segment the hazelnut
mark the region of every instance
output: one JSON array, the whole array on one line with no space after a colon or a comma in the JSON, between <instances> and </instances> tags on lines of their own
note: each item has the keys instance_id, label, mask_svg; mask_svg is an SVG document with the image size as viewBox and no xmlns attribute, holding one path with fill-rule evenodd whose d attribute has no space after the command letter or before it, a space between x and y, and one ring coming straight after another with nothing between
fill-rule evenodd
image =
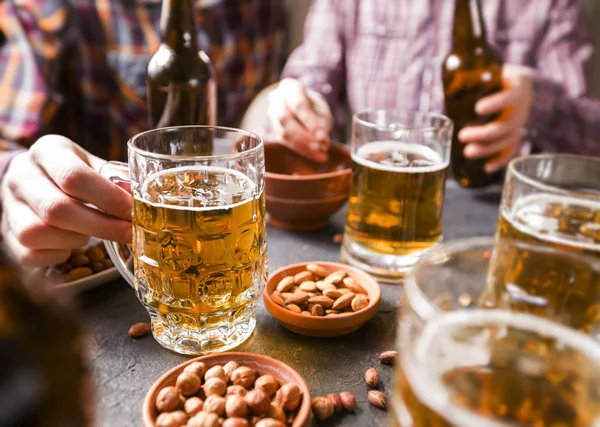
<instances>
[{"instance_id":1,"label":"hazelnut","mask_svg":"<svg viewBox=\"0 0 600 427\"><path fill-rule=\"evenodd\" d=\"M162 413L157 417L156 422L156 427L179 427L182 425L177 422L177 420L170 414L172 413Z\"/></svg>"},{"instance_id":2,"label":"hazelnut","mask_svg":"<svg viewBox=\"0 0 600 427\"><path fill-rule=\"evenodd\" d=\"M156 408L159 412L170 412L175 410L179 407L180 403L180 398L181 394L176 388L172 386L168 386L160 390L157 396L155 404Z\"/></svg>"},{"instance_id":3,"label":"hazelnut","mask_svg":"<svg viewBox=\"0 0 600 427\"><path fill-rule=\"evenodd\" d=\"M322 397L317 397L312 400L311 405L313 413L318 420L324 420L328 418L333 415L334 411L334 406L333 402L329 399Z\"/></svg>"},{"instance_id":4,"label":"hazelnut","mask_svg":"<svg viewBox=\"0 0 600 427\"><path fill-rule=\"evenodd\" d=\"M233 417L234 418L229 418L224 421L222 425L222 427L249 427L249 424L247 420L243 418Z\"/></svg>"},{"instance_id":5,"label":"hazelnut","mask_svg":"<svg viewBox=\"0 0 600 427\"><path fill-rule=\"evenodd\" d=\"M269 418L272 418L281 422L284 423L286 422L286 416L285 412L281 406L277 403L275 402L271 402L270 409L268 415Z\"/></svg>"},{"instance_id":6,"label":"hazelnut","mask_svg":"<svg viewBox=\"0 0 600 427\"><path fill-rule=\"evenodd\" d=\"M199 397L195 396L188 399L187 399L184 405L185 412L186 412L188 416L192 417L201 411L202 411L204 402L199 398Z\"/></svg>"},{"instance_id":7,"label":"hazelnut","mask_svg":"<svg viewBox=\"0 0 600 427\"><path fill-rule=\"evenodd\" d=\"M276 396L276 400L280 403L284 410L288 411L292 411L296 409L299 405L302 398L302 394L299 388L294 384L289 383L282 386L277 392Z\"/></svg>"},{"instance_id":8,"label":"hazelnut","mask_svg":"<svg viewBox=\"0 0 600 427\"><path fill-rule=\"evenodd\" d=\"M246 416L248 412L248 408L244 397L234 394L229 396L228 396L226 400L225 411L228 417L242 417L242 418Z\"/></svg>"},{"instance_id":9,"label":"hazelnut","mask_svg":"<svg viewBox=\"0 0 600 427\"><path fill-rule=\"evenodd\" d=\"M285 427L285 424L279 421L272 418L263 418L253 425L256 427Z\"/></svg>"},{"instance_id":10,"label":"hazelnut","mask_svg":"<svg viewBox=\"0 0 600 427\"><path fill-rule=\"evenodd\" d=\"M183 426L187 424L189 418L188 417L184 411L180 410L169 413L171 416L178 424L178 426Z\"/></svg>"},{"instance_id":11,"label":"hazelnut","mask_svg":"<svg viewBox=\"0 0 600 427\"><path fill-rule=\"evenodd\" d=\"M197 376L201 379L205 377L204 376L207 370L208 370L208 366L203 362L193 362L184 368L183 372L191 373L196 375Z\"/></svg>"},{"instance_id":12,"label":"hazelnut","mask_svg":"<svg viewBox=\"0 0 600 427\"><path fill-rule=\"evenodd\" d=\"M269 412L270 408L270 400L266 393L261 389L254 389L247 393L245 397L246 402L248 407L252 413L258 416L264 416Z\"/></svg>"},{"instance_id":13,"label":"hazelnut","mask_svg":"<svg viewBox=\"0 0 600 427\"><path fill-rule=\"evenodd\" d=\"M245 388L240 385L232 385L227 388L226 394L227 396L232 395L236 395L245 396L247 392Z\"/></svg>"},{"instance_id":14,"label":"hazelnut","mask_svg":"<svg viewBox=\"0 0 600 427\"><path fill-rule=\"evenodd\" d=\"M201 381L199 377L194 374L183 372L177 377L176 384L176 388L179 389L184 396L189 396L193 395L199 391L201 385Z\"/></svg>"},{"instance_id":15,"label":"hazelnut","mask_svg":"<svg viewBox=\"0 0 600 427\"><path fill-rule=\"evenodd\" d=\"M187 427L219 427L219 418L217 414L205 412L200 412L188 421Z\"/></svg>"},{"instance_id":16,"label":"hazelnut","mask_svg":"<svg viewBox=\"0 0 600 427\"><path fill-rule=\"evenodd\" d=\"M365 373L365 380L367 384L371 387L376 387L379 381L379 379L378 372L373 368L369 368Z\"/></svg>"},{"instance_id":17,"label":"hazelnut","mask_svg":"<svg viewBox=\"0 0 600 427\"><path fill-rule=\"evenodd\" d=\"M226 381L227 383L230 379L233 372L234 371L239 367L238 363L234 361L230 361L225 364L223 368L226 375Z\"/></svg>"},{"instance_id":18,"label":"hazelnut","mask_svg":"<svg viewBox=\"0 0 600 427\"><path fill-rule=\"evenodd\" d=\"M334 406L334 409L336 413L342 412L341 411L343 407L342 404L340 397L336 394L327 394L329 395L325 396L327 399L331 400Z\"/></svg>"},{"instance_id":19,"label":"hazelnut","mask_svg":"<svg viewBox=\"0 0 600 427\"><path fill-rule=\"evenodd\" d=\"M205 381L209 380L211 378L219 378L223 380L224 382L228 382L227 377L223 368L221 365L216 365L207 370L204 377Z\"/></svg>"},{"instance_id":20,"label":"hazelnut","mask_svg":"<svg viewBox=\"0 0 600 427\"><path fill-rule=\"evenodd\" d=\"M214 413L220 416L225 414L226 402L225 398L216 395L208 396L204 403L203 408L203 412L209 412Z\"/></svg>"},{"instance_id":21,"label":"hazelnut","mask_svg":"<svg viewBox=\"0 0 600 427\"><path fill-rule=\"evenodd\" d=\"M223 396L227 388L226 383L220 378L209 378L205 383L203 387L204 392L207 398L212 395Z\"/></svg>"},{"instance_id":22,"label":"hazelnut","mask_svg":"<svg viewBox=\"0 0 600 427\"><path fill-rule=\"evenodd\" d=\"M233 372L231 376L231 382L235 385L240 385L246 388L251 388L255 381L255 375L254 371L250 368L242 366L235 370Z\"/></svg>"},{"instance_id":23,"label":"hazelnut","mask_svg":"<svg viewBox=\"0 0 600 427\"><path fill-rule=\"evenodd\" d=\"M378 358L380 362L384 364L393 365L395 361L397 358L397 352L392 350L393 351L386 351L380 354Z\"/></svg>"},{"instance_id":24,"label":"hazelnut","mask_svg":"<svg viewBox=\"0 0 600 427\"><path fill-rule=\"evenodd\" d=\"M339 395L341 401L344 408L349 412L355 412L357 403L356 404L356 399L353 394L352 394L348 392L341 392Z\"/></svg>"},{"instance_id":25,"label":"hazelnut","mask_svg":"<svg viewBox=\"0 0 600 427\"><path fill-rule=\"evenodd\" d=\"M279 386L278 382L273 376L269 375L263 375L256 380L254 384L255 388L260 388L269 396L274 395L277 390Z\"/></svg>"}]
</instances>

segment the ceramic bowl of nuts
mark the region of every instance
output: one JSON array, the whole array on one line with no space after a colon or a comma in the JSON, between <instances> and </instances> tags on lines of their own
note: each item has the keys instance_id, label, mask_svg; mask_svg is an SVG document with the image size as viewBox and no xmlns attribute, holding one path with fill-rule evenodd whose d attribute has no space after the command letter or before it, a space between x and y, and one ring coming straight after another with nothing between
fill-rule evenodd
<instances>
[{"instance_id":1,"label":"ceramic bowl of nuts","mask_svg":"<svg viewBox=\"0 0 600 427\"><path fill-rule=\"evenodd\" d=\"M263 301L270 314L278 320L281 325L293 332L303 335L315 337L327 337L340 336L356 331L375 315L378 310L381 297L381 290L376 280L365 272L344 264L325 262L311 262L291 265L278 270L271 275L263 293Z\"/></svg>"},{"instance_id":2,"label":"ceramic bowl of nuts","mask_svg":"<svg viewBox=\"0 0 600 427\"><path fill-rule=\"evenodd\" d=\"M310 393L306 384L300 375L288 365L267 356L249 353L228 352L199 357L180 364L163 375L152 387L145 398L143 409L143 423L145 427L302 427L308 425L311 407Z\"/></svg>"}]
</instances>

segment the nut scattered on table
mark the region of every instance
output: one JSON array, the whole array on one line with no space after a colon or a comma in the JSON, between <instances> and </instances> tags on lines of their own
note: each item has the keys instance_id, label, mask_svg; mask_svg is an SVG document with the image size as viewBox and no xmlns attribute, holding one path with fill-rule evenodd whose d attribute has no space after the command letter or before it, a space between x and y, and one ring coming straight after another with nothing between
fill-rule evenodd
<instances>
[{"instance_id":1,"label":"nut scattered on table","mask_svg":"<svg viewBox=\"0 0 600 427\"><path fill-rule=\"evenodd\" d=\"M334 409L336 413L340 413L343 408L342 403L340 397L336 394L331 393L325 396L327 399L331 400L334 406Z\"/></svg>"},{"instance_id":2,"label":"nut scattered on table","mask_svg":"<svg viewBox=\"0 0 600 427\"><path fill-rule=\"evenodd\" d=\"M388 351L386 351L382 353L378 356L378 359L381 363L389 365L393 365L395 362L397 358L397 352L392 350Z\"/></svg>"},{"instance_id":3,"label":"nut scattered on table","mask_svg":"<svg viewBox=\"0 0 600 427\"><path fill-rule=\"evenodd\" d=\"M129 328L128 333L129 337L134 338L138 338L143 336L149 333L151 329L150 325L146 323L141 322L133 325Z\"/></svg>"},{"instance_id":4,"label":"nut scattered on table","mask_svg":"<svg viewBox=\"0 0 600 427\"><path fill-rule=\"evenodd\" d=\"M342 244L344 236L343 233L336 233L333 237L333 243L338 244Z\"/></svg>"},{"instance_id":5,"label":"nut scattered on table","mask_svg":"<svg viewBox=\"0 0 600 427\"><path fill-rule=\"evenodd\" d=\"M311 405L312 411L316 418L320 420L324 420L328 418L333 415L334 411L334 406L333 402L329 399L324 397L317 397L312 400Z\"/></svg>"},{"instance_id":6,"label":"nut scattered on table","mask_svg":"<svg viewBox=\"0 0 600 427\"><path fill-rule=\"evenodd\" d=\"M385 396L381 391L375 390L370 390L368 393L368 401L374 406L381 409L386 409L387 405L387 400Z\"/></svg>"},{"instance_id":7,"label":"nut scattered on table","mask_svg":"<svg viewBox=\"0 0 600 427\"><path fill-rule=\"evenodd\" d=\"M295 313L307 316L322 317L334 317L340 314L359 311L369 306L369 298L361 284L347 275L345 271L341 270L330 273L322 266L314 263L306 265L306 269L292 276L286 276L277 284L276 289L270 296L274 303Z\"/></svg>"},{"instance_id":8,"label":"nut scattered on table","mask_svg":"<svg viewBox=\"0 0 600 427\"><path fill-rule=\"evenodd\" d=\"M371 387L375 387L378 385L379 381L379 376L377 371L373 368L369 368L365 373L365 380L367 384Z\"/></svg>"},{"instance_id":9,"label":"nut scattered on table","mask_svg":"<svg viewBox=\"0 0 600 427\"><path fill-rule=\"evenodd\" d=\"M292 425L302 400L302 393L296 384L281 384L271 375L260 373L246 366L240 366L235 362L231 361L223 366L216 365L209 368L204 362L194 362L187 366L176 378L175 386L166 386L158 392L155 404L158 414L156 421L156 427L250 427L283 427Z\"/></svg>"},{"instance_id":10,"label":"nut scattered on table","mask_svg":"<svg viewBox=\"0 0 600 427\"><path fill-rule=\"evenodd\" d=\"M356 399L352 393L348 392L340 392L339 395L340 399L345 410L349 412L355 412L357 404Z\"/></svg>"}]
</instances>

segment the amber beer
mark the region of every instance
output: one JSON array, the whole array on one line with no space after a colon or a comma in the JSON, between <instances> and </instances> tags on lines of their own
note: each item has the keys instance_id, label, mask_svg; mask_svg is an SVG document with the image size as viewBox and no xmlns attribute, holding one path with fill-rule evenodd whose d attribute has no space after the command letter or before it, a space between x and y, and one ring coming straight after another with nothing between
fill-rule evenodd
<instances>
[{"instance_id":1,"label":"amber beer","mask_svg":"<svg viewBox=\"0 0 600 427\"><path fill-rule=\"evenodd\" d=\"M495 116L486 117L478 116L475 112L475 105L482 98L501 90L503 86L502 77L502 61L500 55L486 40L486 29L480 0L456 0L453 33L453 48L444 61L442 74L444 89L446 113L455 123L455 130L452 143L451 160L453 174L458 183L465 187L480 187L488 185L500 179L498 173L490 175L484 171L484 165L491 158L469 159L464 156L465 145L457 139L458 133L467 126L482 125L494 120Z\"/></svg>"},{"instance_id":2,"label":"amber beer","mask_svg":"<svg viewBox=\"0 0 600 427\"><path fill-rule=\"evenodd\" d=\"M499 306L551 318L572 327L594 334L600 333L600 278L598 270L591 268L589 263L583 262L582 257L586 256L600 263L600 203L558 195L538 194L521 198L512 208L505 206L501 209L496 237L531 243L533 250L518 246L497 246L490 264L490 287L496 295L495 300ZM553 254L543 251L544 247L570 250L568 255Z\"/></svg>"},{"instance_id":3,"label":"amber beer","mask_svg":"<svg viewBox=\"0 0 600 427\"><path fill-rule=\"evenodd\" d=\"M448 162L443 162L440 155L427 146L391 141L381 141L363 145L353 156L353 182L346 233L352 241L371 251L385 255L408 255L422 252L440 241L442 234L442 208Z\"/></svg>"},{"instance_id":4,"label":"amber beer","mask_svg":"<svg viewBox=\"0 0 600 427\"><path fill-rule=\"evenodd\" d=\"M216 82L214 68L206 52L198 49L195 13L192 0L162 0L162 6L160 24L161 43L157 51L151 58L148 65L147 88L148 120L150 128L187 125L216 125Z\"/></svg>"},{"instance_id":5,"label":"amber beer","mask_svg":"<svg viewBox=\"0 0 600 427\"><path fill-rule=\"evenodd\" d=\"M235 324L237 320L244 321L250 305L256 304L258 284L264 283L266 272L265 208L264 194L254 195L255 183L245 175L235 170L216 167L193 166L169 169L150 175L142 185L139 194L134 200L134 250L136 275L135 279L138 296L151 313L158 327L163 324L186 332L187 336L200 338L209 331L214 334L223 326ZM209 343L202 350L210 350Z\"/></svg>"},{"instance_id":6,"label":"amber beer","mask_svg":"<svg viewBox=\"0 0 600 427\"><path fill-rule=\"evenodd\" d=\"M516 317L508 325L503 321L491 324L478 324L476 317L491 318L512 317L510 313L492 310L478 310L473 322L468 318L463 325L453 322L452 332L431 335L427 345L423 345L421 336L414 345L418 350L402 348L401 365L397 370L392 411L392 425L406 427L492 427L509 426L564 427L585 427L597 425L600 420L600 344L568 328L532 316ZM435 321L436 326L441 326L447 318L470 317L472 311L450 313Z\"/></svg>"}]
</instances>

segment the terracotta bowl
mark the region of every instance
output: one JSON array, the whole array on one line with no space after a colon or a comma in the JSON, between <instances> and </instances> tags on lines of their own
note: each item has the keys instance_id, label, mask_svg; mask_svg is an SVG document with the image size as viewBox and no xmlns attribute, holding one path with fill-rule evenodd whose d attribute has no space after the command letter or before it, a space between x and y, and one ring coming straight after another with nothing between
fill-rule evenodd
<instances>
[{"instance_id":1,"label":"terracotta bowl","mask_svg":"<svg viewBox=\"0 0 600 427\"><path fill-rule=\"evenodd\" d=\"M143 423L145 427L155 427L155 421L158 415L154 403L159 392L165 386L175 385L176 379L186 366L196 361L203 361L210 367L218 364L223 365L232 360L237 362L240 365L247 366L257 371L261 374L271 374L280 384L287 383L292 383L297 385L300 389L303 395L302 401L293 425L293 427L304 427L308 426L310 417L311 403L310 392L303 378L293 369L289 366L279 361L267 356L252 353L232 352L227 352L194 358L174 367L158 379L147 394L143 406Z\"/></svg>"},{"instance_id":2,"label":"terracotta bowl","mask_svg":"<svg viewBox=\"0 0 600 427\"><path fill-rule=\"evenodd\" d=\"M263 300L267 310L282 326L291 331L302 335L314 337L330 337L346 335L357 330L377 313L381 298L381 290L379 285L373 277L358 269L344 264L314 261L310 262L294 264L275 271L269 278L263 294ZM270 296L280 281L285 277L304 271L308 263L313 263L321 265L330 273L341 270L346 271L348 275L361 284L368 294L369 300L368 306L357 312L340 314L334 317L316 317L294 313L274 303Z\"/></svg>"},{"instance_id":3,"label":"terracotta bowl","mask_svg":"<svg viewBox=\"0 0 600 427\"><path fill-rule=\"evenodd\" d=\"M337 143L332 145L328 162L324 164L314 163L293 152L283 145L276 143L269 143L265 145L266 165L266 200L267 210L270 215L270 222L277 227L297 231L306 231L320 229L326 225L329 217L334 213L345 203L349 196L351 175L351 159L349 149L344 145Z\"/></svg>"}]
</instances>

